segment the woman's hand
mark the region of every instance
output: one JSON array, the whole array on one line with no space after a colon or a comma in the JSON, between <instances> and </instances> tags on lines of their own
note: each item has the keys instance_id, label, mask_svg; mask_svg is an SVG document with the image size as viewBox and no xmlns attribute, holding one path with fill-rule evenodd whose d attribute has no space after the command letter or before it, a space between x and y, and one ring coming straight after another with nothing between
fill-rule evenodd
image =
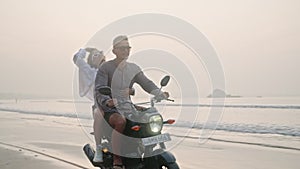
<instances>
[{"instance_id":1,"label":"woman's hand","mask_svg":"<svg viewBox=\"0 0 300 169\"><path fill-rule=\"evenodd\" d=\"M115 99L110 99L106 101L106 106L111 108L116 106L114 105L117 105L117 100Z\"/></svg>"}]
</instances>

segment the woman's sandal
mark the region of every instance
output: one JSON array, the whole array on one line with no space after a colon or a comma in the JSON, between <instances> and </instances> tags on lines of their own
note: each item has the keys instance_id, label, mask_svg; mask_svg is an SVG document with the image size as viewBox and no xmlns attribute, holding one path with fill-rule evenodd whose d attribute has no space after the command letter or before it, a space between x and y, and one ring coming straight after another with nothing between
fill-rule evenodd
<instances>
[{"instance_id":1,"label":"woman's sandal","mask_svg":"<svg viewBox=\"0 0 300 169\"><path fill-rule=\"evenodd\" d=\"M123 165L113 165L113 169L125 169L125 166Z\"/></svg>"}]
</instances>

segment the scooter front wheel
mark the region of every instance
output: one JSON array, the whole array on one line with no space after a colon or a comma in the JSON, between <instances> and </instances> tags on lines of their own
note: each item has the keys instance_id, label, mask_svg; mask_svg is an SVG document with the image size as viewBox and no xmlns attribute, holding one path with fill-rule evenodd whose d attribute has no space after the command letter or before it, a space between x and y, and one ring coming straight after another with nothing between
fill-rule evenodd
<instances>
[{"instance_id":1,"label":"scooter front wheel","mask_svg":"<svg viewBox=\"0 0 300 169\"><path fill-rule=\"evenodd\" d=\"M175 161L174 163L164 164L159 168L161 169L179 169L179 167L177 163Z\"/></svg>"}]
</instances>

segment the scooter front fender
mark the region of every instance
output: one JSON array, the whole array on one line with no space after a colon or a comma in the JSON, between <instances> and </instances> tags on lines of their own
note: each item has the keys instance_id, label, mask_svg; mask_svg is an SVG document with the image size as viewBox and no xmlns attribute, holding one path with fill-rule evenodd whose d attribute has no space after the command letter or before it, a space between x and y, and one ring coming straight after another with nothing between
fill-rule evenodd
<instances>
[{"instance_id":1,"label":"scooter front fender","mask_svg":"<svg viewBox=\"0 0 300 169\"><path fill-rule=\"evenodd\" d=\"M157 152L157 149L154 153L158 155L156 155L158 160L159 160L161 164L165 164L172 163L176 162L176 160L175 156L171 153L167 151L159 150Z\"/></svg>"}]
</instances>

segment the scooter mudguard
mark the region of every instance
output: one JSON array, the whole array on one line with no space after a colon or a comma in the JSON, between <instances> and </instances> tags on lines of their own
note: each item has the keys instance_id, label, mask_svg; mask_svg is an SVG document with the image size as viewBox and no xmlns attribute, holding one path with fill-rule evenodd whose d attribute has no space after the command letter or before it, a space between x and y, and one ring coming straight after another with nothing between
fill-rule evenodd
<instances>
[{"instance_id":1,"label":"scooter mudguard","mask_svg":"<svg viewBox=\"0 0 300 169\"><path fill-rule=\"evenodd\" d=\"M165 164L172 163L176 162L176 160L175 156L171 153L167 151L164 151L158 154L157 155L158 159L162 162L161 163Z\"/></svg>"}]
</instances>

